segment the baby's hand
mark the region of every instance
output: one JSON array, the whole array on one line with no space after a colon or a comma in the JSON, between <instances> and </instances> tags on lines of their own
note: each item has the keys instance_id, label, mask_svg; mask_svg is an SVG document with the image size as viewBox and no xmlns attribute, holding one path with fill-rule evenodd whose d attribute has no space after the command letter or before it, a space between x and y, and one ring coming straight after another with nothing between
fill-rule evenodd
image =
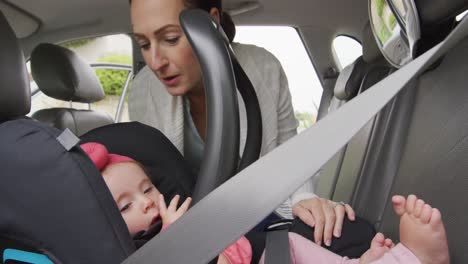
<instances>
[{"instance_id":1,"label":"baby's hand","mask_svg":"<svg viewBox=\"0 0 468 264\"><path fill-rule=\"evenodd\" d=\"M166 227L170 225L182 216L188 209L190 205L192 200L190 197L186 199L182 205L177 209L177 205L179 201L180 197L179 195L176 195L171 201L168 207L166 206L164 198L162 194L160 194L159 201L159 205L161 218L163 223L163 227Z\"/></svg>"}]
</instances>

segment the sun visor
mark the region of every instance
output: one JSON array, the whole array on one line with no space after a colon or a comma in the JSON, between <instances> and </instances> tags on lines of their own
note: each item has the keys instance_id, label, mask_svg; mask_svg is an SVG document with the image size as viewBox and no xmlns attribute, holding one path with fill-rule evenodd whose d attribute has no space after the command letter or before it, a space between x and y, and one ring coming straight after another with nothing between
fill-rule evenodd
<instances>
[{"instance_id":1,"label":"sun visor","mask_svg":"<svg viewBox=\"0 0 468 264\"><path fill-rule=\"evenodd\" d=\"M21 39L31 35L37 31L40 25L39 21L24 11L12 5L5 2L0 2L0 10L4 15L11 26L17 38Z\"/></svg>"}]
</instances>

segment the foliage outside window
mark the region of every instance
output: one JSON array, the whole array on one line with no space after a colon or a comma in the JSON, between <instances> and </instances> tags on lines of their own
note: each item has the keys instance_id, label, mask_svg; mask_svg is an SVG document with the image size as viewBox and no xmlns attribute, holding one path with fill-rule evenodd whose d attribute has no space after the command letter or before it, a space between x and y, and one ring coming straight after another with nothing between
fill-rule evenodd
<instances>
[{"instance_id":1,"label":"foliage outside window","mask_svg":"<svg viewBox=\"0 0 468 264\"><path fill-rule=\"evenodd\" d=\"M125 70L121 70L97 69L96 73L103 87L104 91L106 95L121 95L127 76L128 72ZM113 63L120 64L131 65L133 59L129 56L117 54L111 54L102 57L97 61L105 63Z\"/></svg>"},{"instance_id":2,"label":"foliage outside window","mask_svg":"<svg viewBox=\"0 0 468 264\"><path fill-rule=\"evenodd\" d=\"M373 18L374 27L376 28L377 34L381 42L382 43L386 43L388 39L392 36L393 31L397 25L396 19L385 0L375 0L376 5L372 5L372 10L371 10Z\"/></svg>"},{"instance_id":3,"label":"foliage outside window","mask_svg":"<svg viewBox=\"0 0 468 264\"><path fill-rule=\"evenodd\" d=\"M316 122L316 118L314 114L306 112L295 112L295 116L299 123L298 130L298 132L300 132L312 126Z\"/></svg>"},{"instance_id":4,"label":"foliage outside window","mask_svg":"<svg viewBox=\"0 0 468 264\"><path fill-rule=\"evenodd\" d=\"M71 41L61 44L61 46L71 49L81 47L86 45L97 38L93 37L92 38L80 39Z\"/></svg>"}]
</instances>

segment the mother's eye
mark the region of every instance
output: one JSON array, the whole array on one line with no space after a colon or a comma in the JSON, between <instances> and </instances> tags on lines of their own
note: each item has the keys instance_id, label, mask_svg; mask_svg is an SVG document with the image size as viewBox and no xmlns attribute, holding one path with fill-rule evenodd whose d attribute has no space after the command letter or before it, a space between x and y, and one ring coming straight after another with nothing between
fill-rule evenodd
<instances>
[{"instance_id":1,"label":"mother's eye","mask_svg":"<svg viewBox=\"0 0 468 264\"><path fill-rule=\"evenodd\" d=\"M166 38L165 41L170 44L175 44L179 41L180 37L181 36L176 36L178 37L174 37Z\"/></svg>"},{"instance_id":2,"label":"mother's eye","mask_svg":"<svg viewBox=\"0 0 468 264\"><path fill-rule=\"evenodd\" d=\"M144 50L148 50L150 46L150 44L148 43L143 43L139 44L140 48Z\"/></svg>"}]
</instances>

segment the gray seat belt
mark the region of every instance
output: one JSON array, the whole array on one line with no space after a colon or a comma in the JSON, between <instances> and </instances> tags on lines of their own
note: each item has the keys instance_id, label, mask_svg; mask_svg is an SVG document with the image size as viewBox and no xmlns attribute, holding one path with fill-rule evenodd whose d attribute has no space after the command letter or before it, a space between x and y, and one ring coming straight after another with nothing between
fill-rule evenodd
<instances>
[{"instance_id":1,"label":"gray seat belt","mask_svg":"<svg viewBox=\"0 0 468 264\"><path fill-rule=\"evenodd\" d=\"M283 144L245 169L209 194L166 230L154 238L124 261L124 263L162 263L166 264L207 263L215 257L225 248L251 229L285 200L317 171L405 86L468 35L468 20L464 19L445 40L401 69L397 71L323 119L312 127Z\"/></svg>"},{"instance_id":2,"label":"gray seat belt","mask_svg":"<svg viewBox=\"0 0 468 264\"><path fill-rule=\"evenodd\" d=\"M269 231L266 236L265 255L265 264L286 264L291 263L291 259L289 242L288 229L283 229L281 230L273 231Z\"/></svg>"}]
</instances>

